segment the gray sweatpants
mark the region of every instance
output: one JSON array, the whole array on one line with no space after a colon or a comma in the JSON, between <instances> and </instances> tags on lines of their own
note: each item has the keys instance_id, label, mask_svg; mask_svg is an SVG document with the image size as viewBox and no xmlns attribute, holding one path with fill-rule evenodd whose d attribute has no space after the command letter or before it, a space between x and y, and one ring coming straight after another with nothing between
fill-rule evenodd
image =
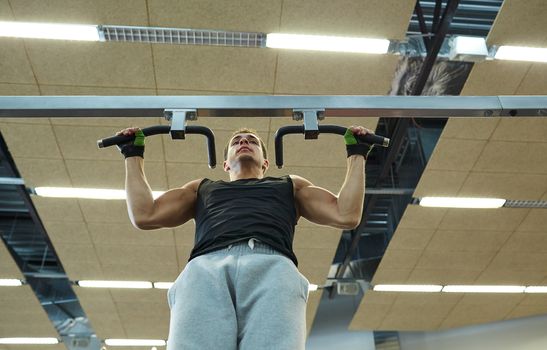
<instances>
[{"instance_id":1,"label":"gray sweatpants","mask_svg":"<svg viewBox=\"0 0 547 350\"><path fill-rule=\"evenodd\" d=\"M211 253L196 257L189 262L168 292L168 300L171 311L169 335L166 350L261 350L265 349L280 350L303 350L305 345L306 331L305 313L308 294L308 281L298 270L292 261L261 242L251 239Z\"/></svg>"}]
</instances>

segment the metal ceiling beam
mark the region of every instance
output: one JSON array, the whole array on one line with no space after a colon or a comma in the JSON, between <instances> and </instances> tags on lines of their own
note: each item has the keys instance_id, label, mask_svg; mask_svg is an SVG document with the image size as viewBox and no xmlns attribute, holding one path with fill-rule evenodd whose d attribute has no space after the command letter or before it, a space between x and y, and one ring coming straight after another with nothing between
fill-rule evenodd
<instances>
[{"instance_id":1,"label":"metal ceiling beam","mask_svg":"<svg viewBox=\"0 0 547 350\"><path fill-rule=\"evenodd\" d=\"M61 117L163 117L165 109L197 109L198 117L292 117L294 109L325 109L325 117L371 116L392 118L397 117L419 117L424 118L457 117L529 116L547 116L547 96L310 96L299 96L0 96L0 117L36 117L40 118Z\"/></svg>"}]
</instances>

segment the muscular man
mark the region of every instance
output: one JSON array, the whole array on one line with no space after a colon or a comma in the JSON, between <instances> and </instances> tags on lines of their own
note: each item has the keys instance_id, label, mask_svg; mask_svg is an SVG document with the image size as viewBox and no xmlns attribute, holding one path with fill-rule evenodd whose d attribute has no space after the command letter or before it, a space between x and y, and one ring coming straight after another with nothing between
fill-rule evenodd
<instances>
[{"instance_id":1,"label":"muscular man","mask_svg":"<svg viewBox=\"0 0 547 350\"><path fill-rule=\"evenodd\" d=\"M371 146L357 141L354 135L364 135L372 132L362 127L350 127L345 136L348 153L346 178L337 196L299 176L265 177L269 164L264 143L254 130L240 129L234 133L225 149L224 169L229 175L229 181L202 179L193 180L181 187L170 190L154 200L144 173L144 136L139 128L124 129L116 134L137 135L134 142L119 147L126 158L126 188L129 217L134 226L143 230L148 230L179 226L194 218L196 227L195 244L188 263L168 292L168 300L171 311L168 350L200 350L204 349L243 350L295 350L304 349L306 332L305 313L309 282L297 269L298 262L292 248L294 228L301 216L315 223L342 229L353 229L358 225L362 214L364 194L364 163Z\"/></svg>"}]
</instances>

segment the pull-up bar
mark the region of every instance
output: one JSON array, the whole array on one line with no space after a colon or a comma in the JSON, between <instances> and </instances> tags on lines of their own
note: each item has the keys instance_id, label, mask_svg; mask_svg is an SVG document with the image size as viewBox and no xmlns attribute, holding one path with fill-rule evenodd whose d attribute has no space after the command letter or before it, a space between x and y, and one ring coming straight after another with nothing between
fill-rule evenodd
<instances>
[{"instance_id":1,"label":"pull-up bar","mask_svg":"<svg viewBox=\"0 0 547 350\"><path fill-rule=\"evenodd\" d=\"M346 117L350 116L361 117L373 116L390 117L484 117L507 116L547 116L547 96L306 96L297 96L0 96L0 117L163 117L166 110L179 109L195 109L197 117L291 117L300 110L324 110L323 117Z\"/></svg>"}]
</instances>

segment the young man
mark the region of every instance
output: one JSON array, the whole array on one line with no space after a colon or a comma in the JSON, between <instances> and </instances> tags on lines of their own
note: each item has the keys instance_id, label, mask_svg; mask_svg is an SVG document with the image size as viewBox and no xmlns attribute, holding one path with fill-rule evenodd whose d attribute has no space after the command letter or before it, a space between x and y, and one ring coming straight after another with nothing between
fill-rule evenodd
<instances>
[{"instance_id":1,"label":"young man","mask_svg":"<svg viewBox=\"0 0 547 350\"><path fill-rule=\"evenodd\" d=\"M229 174L230 181L194 180L179 188L170 190L154 200L144 173L144 136L138 127L121 130L117 135L136 135L135 142L119 146L126 159L126 187L128 211L132 224L139 229L147 230L179 226L191 219L195 220L196 228L195 245L187 265L168 292L168 300L171 311L168 350L220 349L227 350L255 350L260 349L293 350L304 349L306 333L305 314L308 291L308 281L297 269L297 259L292 249L294 227L301 216L315 223L342 229L352 229L358 225L362 214L364 194L364 164L371 145L356 142L355 136L373 132L360 126L348 128L345 137L348 152L346 177L338 196L299 176L264 177L269 165L265 145L253 130L242 129L234 133L225 150L224 170Z\"/></svg>"}]
</instances>

